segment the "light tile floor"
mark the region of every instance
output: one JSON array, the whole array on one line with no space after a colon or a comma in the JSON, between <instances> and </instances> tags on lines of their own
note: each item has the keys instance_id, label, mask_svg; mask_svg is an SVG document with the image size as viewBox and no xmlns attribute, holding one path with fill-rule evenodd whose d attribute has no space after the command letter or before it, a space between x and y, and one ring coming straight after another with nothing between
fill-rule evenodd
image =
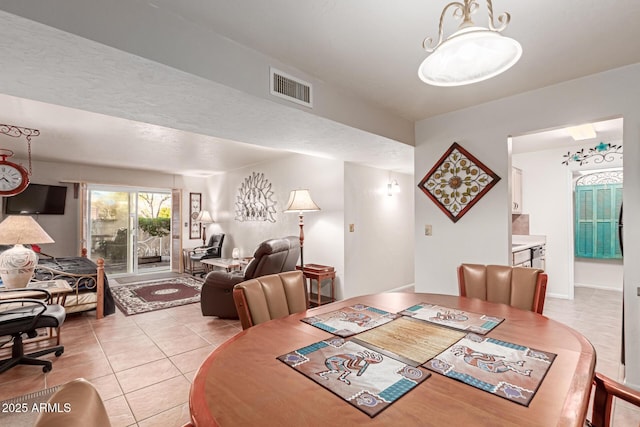
<instances>
[{"instance_id":1,"label":"light tile floor","mask_svg":"<svg viewBox=\"0 0 640 427\"><path fill-rule=\"evenodd\" d=\"M97 321L92 313L70 316L63 325L62 336L65 354L54 361L54 370L44 375L39 367L18 366L0 375L0 401L60 384L82 376L95 384L104 401L113 426L166 427L181 426L189 421L188 397L190 385L197 368L211 351L241 330L239 322L201 316L199 303L128 317L119 312ZM544 315L577 329L592 342L598 352L597 370L615 379L621 378L620 351L621 293L583 288L577 288L574 301L547 298ZM620 404L616 406L614 427L640 426L640 410Z\"/></svg>"},{"instance_id":2,"label":"light tile floor","mask_svg":"<svg viewBox=\"0 0 640 427\"><path fill-rule=\"evenodd\" d=\"M612 379L620 381L624 376L624 368L621 362L621 347L622 337L621 333L622 317L622 292L576 287L573 301L547 297L545 303L543 314L552 319L568 325L582 334L590 341L596 350L597 359L596 364L596 370ZM614 399L614 417L612 425L616 427L640 427L640 410L624 402L618 402Z\"/></svg>"}]
</instances>

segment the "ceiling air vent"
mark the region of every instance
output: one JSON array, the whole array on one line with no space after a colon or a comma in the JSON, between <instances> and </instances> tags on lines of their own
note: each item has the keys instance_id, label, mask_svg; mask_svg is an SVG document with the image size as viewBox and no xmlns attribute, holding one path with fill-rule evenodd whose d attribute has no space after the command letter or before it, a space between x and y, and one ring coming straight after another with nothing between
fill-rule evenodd
<instances>
[{"instance_id":1,"label":"ceiling air vent","mask_svg":"<svg viewBox=\"0 0 640 427\"><path fill-rule=\"evenodd\" d=\"M270 91L272 95L312 108L312 88L310 83L301 80L273 68L270 68Z\"/></svg>"}]
</instances>

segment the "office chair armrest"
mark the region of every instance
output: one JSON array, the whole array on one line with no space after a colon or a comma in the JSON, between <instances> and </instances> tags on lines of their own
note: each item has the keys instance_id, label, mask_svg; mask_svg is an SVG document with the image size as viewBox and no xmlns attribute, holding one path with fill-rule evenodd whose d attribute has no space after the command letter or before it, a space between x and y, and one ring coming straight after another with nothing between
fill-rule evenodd
<instances>
[{"instance_id":1,"label":"office chair armrest","mask_svg":"<svg viewBox=\"0 0 640 427\"><path fill-rule=\"evenodd\" d=\"M52 296L50 292L46 289L40 288L14 288L10 289L0 290L0 293L11 293L18 292L16 293L25 292L34 292L43 294L44 300L49 304L53 302ZM36 299L35 297L30 299ZM12 298L8 300L13 300Z\"/></svg>"},{"instance_id":2,"label":"office chair armrest","mask_svg":"<svg viewBox=\"0 0 640 427\"><path fill-rule=\"evenodd\" d=\"M37 323L42 314L47 310L47 305L42 300L34 299L25 298L21 299L12 299L0 301L0 306L4 304L21 304L23 306L11 308L5 311L0 310L0 324L8 319L4 318L19 318L22 313L19 309L23 308L26 310L32 310L32 305L39 305L39 311L33 313L33 317L30 325L24 328L24 332L34 330ZM27 314L27 311L23 312Z\"/></svg>"}]
</instances>

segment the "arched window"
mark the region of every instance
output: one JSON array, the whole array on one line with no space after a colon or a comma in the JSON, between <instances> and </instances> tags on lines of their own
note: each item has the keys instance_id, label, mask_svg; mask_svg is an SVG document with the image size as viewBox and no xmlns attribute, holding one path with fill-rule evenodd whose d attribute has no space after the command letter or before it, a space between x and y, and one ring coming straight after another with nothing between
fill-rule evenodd
<instances>
[{"instance_id":1,"label":"arched window","mask_svg":"<svg viewBox=\"0 0 640 427\"><path fill-rule=\"evenodd\" d=\"M614 259L622 257L618 235L618 223L622 202L623 172L619 170L613 170L594 173L583 176L576 180L575 187L575 256L582 258Z\"/></svg>"}]
</instances>

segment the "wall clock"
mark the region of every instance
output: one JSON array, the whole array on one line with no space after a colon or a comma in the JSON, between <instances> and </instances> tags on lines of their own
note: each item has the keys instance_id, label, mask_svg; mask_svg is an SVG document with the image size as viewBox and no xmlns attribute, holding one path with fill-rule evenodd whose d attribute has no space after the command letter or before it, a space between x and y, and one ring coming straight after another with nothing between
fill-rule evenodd
<instances>
[{"instance_id":1,"label":"wall clock","mask_svg":"<svg viewBox=\"0 0 640 427\"><path fill-rule=\"evenodd\" d=\"M29 177L26 169L21 165L8 161L7 158L13 156L12 150L0 149L3 152L0 152L0 196L12 196L20 193L26 189L29 184Z\"/></svg>"}]
</instances>

